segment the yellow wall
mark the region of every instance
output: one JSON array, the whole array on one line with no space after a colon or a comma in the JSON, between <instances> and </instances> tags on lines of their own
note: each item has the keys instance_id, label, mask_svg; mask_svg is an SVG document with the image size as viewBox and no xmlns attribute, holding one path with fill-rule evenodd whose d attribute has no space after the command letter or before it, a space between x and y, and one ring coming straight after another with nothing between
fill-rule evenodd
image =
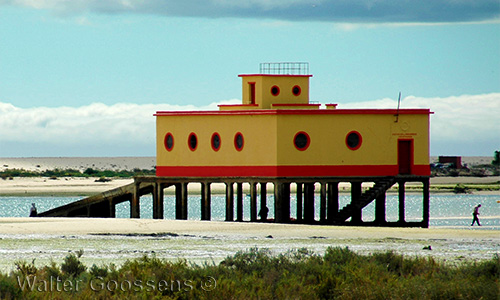
<instances>
[{"instance_id":1,"label":"yellow wall","mask_svg":"<svg viewBox=\"0 0 500 300\"><path fill-rule=\"evenodd\" d=\"M187 114L163 116L157 116L157 166L252 166L295 165L397 165L397 139L412 139L414 143L414 165L429 165L429 135L428 122L429 114L400 114L398 123L394 123L395 117L391 114L308 114L303 110L300 114L229 114ZM304 151L297 150L293 143L294 135L300 131L308 132L311 140L309 148ZM349 149L345 143L346 135L354 130L362 135L362 146L356 150ZM211 147L211 137L214 132L219 132L222 141L221 148L217 153ZM236 151L233 138L238 131L244 135L244 147L242 151ZM199 147L193 152L188 147L188 137L191 132L197 133ZM169 153L164 146L164 138L167 131L174 135L174 148Z\"/></svg>"},{"instance_id":2,"label":"yellow wall","mask_svg":"<svg viewBox=\"0 0 500 300\"><path fill-rule=\"evenodd\" d=\"M268 109L271 108L271 104L278 103L287 104L291 103L306 104L309 102L309 76L281 76L259 75L240 75L242 78L242 104L250 104L250 93L249 82L255 82L256 96L256 102L259 106L258 108ZM292 93L292 88L296 85L300 86L301 90L300 95L296 96ZM276 85L280 90L279 96L275 96L271 94L271 88Z\"/></svg>"},{"instance_id":3,"label":"yellow wall","mask_svg":"<svg viewBox=\"0 0 500 300\"><path fill-rule=\"evenodd\" d=\"M277 161L276 156L276 120L273 116L229 115L220 116L216 115L201 115L195 116L186 115L182 116L163 116L157 117L157 166L222 166L275 165ZM188 137L191 132L197 133L198 141L198 148L192 152L188 147ZM214 132L218 132L221 138L221 147L219 151L214 151L211 146L211 137ZM237 132L241 132L244 137L244 146L241 151L237 151L234 146L234 137ZM167 132L172 132L174 139L174 148L169 152L165 149L164 139Z\"/></svg>"},{"instance_id":4,"label":"yellow wall","mask_svg":"<svg viewBox=\"0 0 500 300\"><path fill-rule=\"evenodd\" d=\"M428 115L400 115L398 124L394 122L394 116L390 114L363 114L357 115L345 114L337 115L281 115L278 122L278 132L280 132L278 139L278 165L384 165L397 164L397 147L398 139L412 139L414 143L414 164L428 164L429 156ZM311 141L309 148L304 151L297 150L293 145L293 138L298 131L303 131L309 134ZM362 143L360 149L352 150L347 147L345 141L347 134L352 131L358 131L362 137Z\"/></svg>"}]
</instances>

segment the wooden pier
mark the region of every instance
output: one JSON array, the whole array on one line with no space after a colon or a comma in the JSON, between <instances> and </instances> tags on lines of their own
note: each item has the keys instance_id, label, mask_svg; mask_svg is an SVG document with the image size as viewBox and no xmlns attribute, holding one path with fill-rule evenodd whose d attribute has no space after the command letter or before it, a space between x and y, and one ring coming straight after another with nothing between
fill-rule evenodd
<instances>
[{"instance_id":1,"label":"wooden pier","mask_svg":"<svg viewBox=\"0 0 500 300\"><path fill-rule=\"evenodd\" d=\"M164 219L164 190L169 187L175 187L175 219L188 220L188 183L200 183L201 220L211 221L211 184L216 183L223 183L225 187L226 202L225 221L237 221L289 223L336 225L375 226L420 227L427 228L429 224L429 176L400 175L395 177L349 178L311 178L239 177L231 178L193 177L179 178L148 176L135 177L133 183L68 204L39 214L42 217L115 217L116 205L126 201L130 201L130 218L140 218L140 197L152 193L153 203L153 219ZM408 181L422 183L422 220L417 222L409 222L405 220L405 185ZM396 222L387 222L386 217L386 193L394 185L398 185L399 217ZM350 203L343 207L339 207L339 182L347 182L351 184ZM268 182L274 186L274 216L267 216L267 204ZM375 200L375 219L369 222L363 221L362 210ZM296 202L296 219L291 219L291 184L295 184ZM243 208L243 183L249 184L250 206ZM244 220L244 209L250 209L250 220ZM362 183L373 183L372 187L363 191ZM315 205L319 205L319 218L315 218ZM319 204L315 199L315 195L319 192ZM314 191L318 186L319 191Z\"/></svg>"}]
</instances>

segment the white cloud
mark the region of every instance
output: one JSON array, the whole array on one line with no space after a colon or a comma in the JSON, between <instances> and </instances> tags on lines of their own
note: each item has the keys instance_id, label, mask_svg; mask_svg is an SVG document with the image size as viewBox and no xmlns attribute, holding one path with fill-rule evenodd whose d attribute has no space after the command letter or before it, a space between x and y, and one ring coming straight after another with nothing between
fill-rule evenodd
<instances>
[{"instance_id":1,"label":"white cloud","mask_svg":"<svg viewBox=\"0 0 500 300\"><path fill-rule=\"evenodd\" d=\"M96 103L79 107L48 107L18 108L11 104L0 102L0 156L119 156L123 155L136 156L155 156L155 118L153 114L157 111L182 110L218 110L216 102L203 107L197 107L190 105L150 104L136 104L122 103L111 105ZM401 108L430 108L434 113L431 117L431 155L449 155L490 156L496 150L500 150L500 122L498 116L500 112L500 92L481 95L466 95L441 98L428 98L409 96L401 100ZM397 99L380 99L366 102L339 104L338 108L397 108ZM233 99L222 103L238 103L241 101Z\"/></svg>"},{"instance_id":2,"label":"white cloud","mask_svg":"<svg viewBox=\"0 0 500 300\"><path fill-rule=\"evenodd\" d=\"M0 156L55 156L122 155L113 153L113 147L122 148L142 149L143 153L135 154L141 156L145 153L154 154L155 124L154 112L162 110L218 110L217 102L203 107L171 105L165 104L137 104L121 103L109 106L101 103L95 103L80 107L50 107L18 108L10 104L0 102ZM102 154L94 153L96 149L107 152ZM62 149L71 153L61 153ZM42 149L37 149L37 145L41 145ZM234 103L234 100L225 102ZM115 153L121 153L119 149ZM135 155L133 152L127 155ZM102 149L108 147L107 151Z\"/></svg>"}]
</instances>

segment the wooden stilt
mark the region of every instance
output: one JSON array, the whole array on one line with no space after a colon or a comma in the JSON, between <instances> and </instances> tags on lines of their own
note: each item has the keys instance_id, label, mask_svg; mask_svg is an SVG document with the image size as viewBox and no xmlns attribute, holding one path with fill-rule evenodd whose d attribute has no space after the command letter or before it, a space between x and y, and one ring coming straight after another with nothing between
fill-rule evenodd
<instances>
[{"instance_id":1,"label":"wooden stilt","mask_svg":"<svg viewBox=\"0 0 500 300\"><path fill-rule=\"evenodd\" d=\"M303 191L302 187L303 187L302 183L296 183L296 200L297 198L296 210L297 220L299 223L303 221Z\"/></svg>"},{"instance_id":2,"label":"wooden stilt","mask_svg":"<svg viewBox=\"0 0 500 300\"><path fill-rule=\"evenodd\" d=\"M383 225L386 221L386 195L384 192L383 194L377 197L375 201L375 223L379 225Z\"/></svg>"},{"instance_id":3,"label":"wooden stilt","mask_svg":"<svg viewBox=\"0 0 500 300\"><path fill-rule=\"evenodd\" d=\"M201 186L201 190L202 195L201 200L201 220L210 220L211 218L211 196L210 183L208 182L203 182Z\"/></svg>"},{"instance_id":4,"label":"wooden stilt","mask_svg":"<svg viewBox=\"0 0 500 300\"><path fill-rule=\"evenodd\" d=\"M260 184L261 188L260 203L260 217L261 221L267 221L268 214L269 210L267 206L267 184L268 183L264 182Z\"/></svg>"},{"instance_id":5,"label":"wooden stilt","mask_svg":"<svg viewBox=\"0 0 500 300\"><path fill-rule=\"evenodd\" d=\"M352 224L359 225L362 223L362 208L359 208L358 206L362 192L362 182L351 182L351 202L353 206L353 211L351 221Z\"/></svg>"},{"instance_id":6,"label":"wooden stilt","mask_svg":"<svg viewBox=\"0 0 500 300\"><path fill-rule=\"evenodd\" d=\"M153 183L153 194L152 192L153 198L153 219L159 219L159 215L160 211L158 207L160 205L159 202L160 202L159 199L160 184L158 182L154 182L156 183Z\"/></svg>"},{"instance_id":7,"label":"wooden stilt","mask_svg":"<svg viewBox=\"0 0 500 300\"><path fill-rule=\"evenodd\" d=\"M188 183L186 182L182 182L181 185L181 212L180 219L187 220L188 218Z\"/></svg>"},{"instance_id":8,"label":"wooden stilt","mask_svg":"<svg viewBox=\"0 0 500 300\"><path fill-rule=\"evenodd\" d=\"M326 222L327 198L327 184L326 182L322 182L320 188L320 222L324 223Z\"/></svg>"},{"instance_id":9,"label":"wooden stilt","mask_svg":"<svg viewBox=\"0 0 500 300\"><path fill-rule=\"evenodd\" d=\"M238 222L242 222L243 220L243 184L239 182L237 184L237 207L237 220Z\"/></svg>"},{"instance_id":10,"label":"wooden stilt","mask_svg":"<svg viewBox=\"0 0 500 300\"><path fill-rule=\"evenodd\" d=\"M290 183L277 183L275 186L275 223L288 223L290 220Z\"/></svg>"},{"instance_id":11,"label":"wooden stilt","mask_svg":"<svg viewBox=\"0 0 500 300\"><path fill-rule=\"evenodd\" d=\"M430 198L429 187L430 185L429 178L425 179L427 180L422 181L423 185L423 217L422 226L423 228L427 228L429 227L430 209Z\"/></svg>"},{"instance_id":12,"label":"wooden stilt","mask_svg":"<svg viewBox=\"0 0 500 300\"><path fill-rule=\"evenodd\" d=\"M226 182L226 215L225 220L228 221L234 221L234 190L233 183L231 182Z\"/></svg>"},{"instance_id":13,"label":"wooden stilt","mask_svg":"<svg viewBox=\"0 0 500 300\"><path fill-rule=\"evenodd\" d=\"M175 184L175 211L176 219L183 219L183 197L182 199L183 193L182 192L183 183L177 183L179 184Z\"/></svg>"},{"instance_id":14,"label":"wooden stilt","mask_svg":"<svg viewBox=\"0 0 500 300\"><path fill-rule=\"evenodd\" d=\"M398 184L398 190L399 210L399 218L398 223L403 224L405 223L405 182L403 181L399 181Z\"/></svg>"},{"instance_id":15,"label":"wooden stilt","mask_svg":"<svg viewBox=\"0 0 500 300\"><path fill-rule=\"evenodd\" d=\"M312 224L314 222L315 218L315 201L314 194L315 184L313 183L305 183L304 186L304 222L308 224Z\"/></svg>"},{"instance_id":16,"label":"wooden stilt","mask_svg":"<svg viewBox=\"0 0 500 300\"><path fill-rule=\"evenodd\" d=\"M333 224L339 209L339 197L338 182L330 182L328 185L327 198L328 196L327 203L327 223L329 224Z\"/></svg>"},{"instance_id":17,"label":"wooden stilt","mask_svg":"<svg viewBox=\"0 0 500 300\"><path fill-rule=\"evenodd\" d=\"M111 197L109 200L110 213L109 217L111 218L115 218L116 216L116 204L113 203L113 199Z\"/></svg>"},{"instance_id":18,"label":"wooden stilt","mask_svg":"<svg viewBox=\"0 0 500 300\"><path fill-rule=\"evenodd\" d=\"M140 183L136 182L136 183L134 186L133 196L132 196L130 208L131 209L130 216L132 218L140 218L140 207L139 203L140 199L140 190L139 192L140 187Z\"/></svg>"},{"instance_id":19,"label":"wooden stilt","mask_svg":"<svg viewBox=\"0 0 500 300\"><path fill-rule=\"evenodd\" d=\"M375 203L375 223L378 225L382 225L386 223L386 193L382 194L376 198Z\"/></svg>"},{"instance_id":20,"label":"wooden stilt","mask_svg":"<svg viewBox=\"0 0 500 300\"><path fill-rule=\"evenodd\" d=\"M257 221L257 202L256 183L254 182L250 182L250 220L253 222Z\"/></svg>"}]
</instances>

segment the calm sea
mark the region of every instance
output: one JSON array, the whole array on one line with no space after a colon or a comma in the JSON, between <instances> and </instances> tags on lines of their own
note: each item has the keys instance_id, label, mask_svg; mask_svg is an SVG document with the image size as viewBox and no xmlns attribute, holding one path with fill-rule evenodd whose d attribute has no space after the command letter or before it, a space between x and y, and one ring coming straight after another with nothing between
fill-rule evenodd
<instances>
[{"instance_id":1,"label":"calm sea","mask_svg":"<svg viewBox=\"0 0 500 300\"><path fill-rule=\"evenodd\" d=\"M472 211L475 205L481 204L480 213L481 229L491 229L500 230L500 203L496 202L500 199L499 195L475 195L471 194L461 195L448 195L433 194L430 199L430 226L437 227L446 227L461 228L470 227L472 219ZM39 212L48 210L81 199L81 197L0 197L0 217L28 217L31 203L35 203ZM406 195L406 204L405 217L407 221L422 221L422 195ZM212 220L225 220L225 196L212 195L211 199L212 205L211 212ZM398 221L398 200L397 195L387 194L387 208L386 212L388 221ZM200 220L200 197L190 196L188 200L188 219L195 220ZM152 218L152 198L144 195L141 199L140 213L142 218ZM165 196L164 213L165 219L175 219L175 198L171 196ZM116 214L117 218L127 218L131 215L129 202L125 202L116 206ZM372 203L363 210L363 221L370 221L374 219L374 203ZM249 221L249 196L244 198L244 219ZM272 195L267 198L270 218L274 215L274 199ZM350 200L349 195L340 195L340 207L345 206ZM292 196L291 207L291 217L296 218L295 200ZM316 219L319 219L319 196L316 196Z\"/></svg>"}]
</instances>

